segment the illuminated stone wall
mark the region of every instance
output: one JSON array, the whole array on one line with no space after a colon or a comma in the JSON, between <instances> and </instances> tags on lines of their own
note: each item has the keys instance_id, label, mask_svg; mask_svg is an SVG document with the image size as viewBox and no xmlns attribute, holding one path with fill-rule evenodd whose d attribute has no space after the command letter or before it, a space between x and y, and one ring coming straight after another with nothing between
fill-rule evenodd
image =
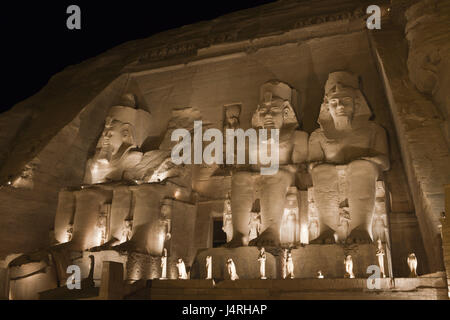
<instances>
[{"instance_id":1,"label":"illuminated stone wall","mask_svg":"<svg viewBox=\"0 0 450 320\"><path fill-rule=\"evenodd\" d=\"M445 119L439 109L444 107L442 103L442 89L433 91L437 96L431 99L425 94L430 89L429 85L445 86L447 70L444 60L440 62L435 61L434 69L439 65L439 73L425 65L428 56L440 48L443 56L447 55L448 43L442 37L448 35L441 30L448 22L447 7L446 2L420 1L415 5L407 1L396 1L396 4L402 3L397 12L403 19L394 19L386 24L382 30L371 35L374 52L383 81L394 121L402 157L418 223L423 240L428 267L425 272L444 271L439 225L441 213L444 209L444 186L450 182L450 155L445 130ZM405 40L405 29L408 36ZM440 7L436 7L438 2Z\"/></svg>"},{"instance_id":2,"label":"illuminated stone wall","mask_svg":"<svg viewBox=\"0 0 450 320\"><path fill-rule=\"evenodd\" d=\"M72 67L55 76L40 93L18 105L10 112L0 115L0 123L9 123L0 137L0 145L11 151L0 157L0 183L4 185L11 179L21 174L29 164L38 159L33 176L33 190L5 186L0 191L0 257L5 258L8 254L29 252L50 245L49 232L53 227L56 239L63 243L67 237L67 224L74 223L73 239L77 250L84 250L99 244L95 230L97 209L104 203L112 203L109 237L120 237L124 218L129 212L128 202L134 203L134 236L141 251L157 255L158 239L147 239L158 219L161 199L168 196L176 198L176 186L150 185L97 189L81 189L87 159L93 155L109 108L117 104L120 96L126 92L135 93L139 107L152 115L149 148L167 144L168 135L180 121L201 119L210 126L223 129L224 107L234 103L241 106L240 122L243 129L251 127L251 117L259 102L259 87L268 80L277 79L287 82L300 93L296 111L304 131L311 133L318 127L317 120L323 97L323 87L330 72L345 69L361 76L362 89L374 114L374 121L386 129L389 140L391 167L385 178L389 197L394 275L404 276L406 253L415 252L419 260L419 271L426 273L443 270L437 218L443 209L443 185L450 182L448 145L436 107L425 95L430 89L415 90L413 82L420 88L420 72L415 69L415 62L423 53L413 54L422 42L419 30L408 28L409 48L404 34L405 26L391 25L388 17L382 31L368 32L364 20L364 10L371 1L323 1L320 10L312 9L307 2L281 2L238 13L206 23L186 27L120 46L78 66ZM211 212L217 215L223 210L223 200L230 187L230 176L210 177L211 167L192 172L192 184L183 188L186 192L177 204L180 219L174 222L174 229L178 230L173 241L174 254L192 262L197 249L207 248L211 241ZM433 99L445 111L445 92L439 90ZM187 118L174 118L174 110L189 109ZM414 23L417 11L412 10L404 21ZM437 79L443 89L448 82L443 73ZM311 182L305 180L300 191L304 193ZM169 272L172 276L176 272L172 263ZM405 53L412 52L409 65Z\"/></svg>"}]
</instances>

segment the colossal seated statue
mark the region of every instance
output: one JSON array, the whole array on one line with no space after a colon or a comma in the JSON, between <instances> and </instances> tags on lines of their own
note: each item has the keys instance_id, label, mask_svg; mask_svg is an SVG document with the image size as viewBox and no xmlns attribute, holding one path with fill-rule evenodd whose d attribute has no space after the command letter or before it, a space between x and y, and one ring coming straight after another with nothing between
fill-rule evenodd
<instances>
[{"instance_id":1,"label":"colossal seated statue","mask_svg":"<svg viewBox=\"0 0 450 320\"><path fill-rule=\"evenodd\" d=\"M348 72L336 72L330 74L325 87L325 95L318 121L321 127L311 134L309 142L309 167L314 187L314 197L320 220L320 237L314 241L320 243L346 242L368 243L372 242L371 233L372 216L374 212L377 180L381 177L381 172L389 170L388 146L385 130L374 122L369 120L372 114L364 97L360 90L358 77Z\"/></svg>"},{"instance_id":2,"label":"colossal seated statue","mask_svg":"<svg viewBox=\"0 0 450 320\"><path fill-rule=\"evenodd\" d=\"M268 82L261 87L260 98L260 103L252 119L252 127L256 129L279 130L279 171L272 175L260 175L261 166L257 165L237 168L232 177L232 201L233 223L234 232L233 239L228 245L230 247L243 245L245 236L249 234L249 227L248 223L253 203L256 199L260 199L261 209L261 235L249 243L250 245L263 246L278 246L280 242L280 229L283 216L286 196L288 190L295 182L295 174L297 170L297 165L307 161L308 133L298 130L299 124L293 105L297 105L297 91L285 83L276 80Z\"/></svg>"},{"instance_id":3,"label":"colossal seated statue","mask_svg":"<svg viewBox=\"0 0 450 320\"><path fill-rule=\"evenodd\" d=\"M87 165L86 184L80 188L69 188L61 191L58 203L58 209L55 218L55 239L60 243L67 243L70 250L81 251L88 250L103 251L112 250L131 253L140 252L160 257L165 247L170 257L175 252L180 251L180 256L187 256L184 246L179 245L180 241L193 233L194 224L185 227L183 231L175 234L173 242L172 226L180 226L186 221L192 221L195 207L190 203L191 193L189 175L189 168L174 168L187 173L171 176L170 151L160 149L149 151L143 156L138 148L145 150L154 146L148 138L151 127L151 120L148 112L131 108L135 103L133 95L127 95L121 105L110 109L106 122L105 129L99 142L97 152ZM172 206L180 212L176 217L171 214ZM147 140L144 147L141 145Z\"/></svg>"},{"instance_id":4,"label":"colossal seated statue","mask_svg":"<svg viewBox=\"0 0 450 320\"><path fill-rule=\"evenodd\" d=\"M143 154L137 150L142 145L148 134L150 126L150 114L143 110L135 109L135 103L134 96L128 94L122 98L124 106L116 106L111 108L106 119L104 130L98 143L96 152L93 158L88 160L85 177L85 184L100 184L112 181L122 181L125 171L133 168L141 162Z\"/></svg>"}]
</instances>

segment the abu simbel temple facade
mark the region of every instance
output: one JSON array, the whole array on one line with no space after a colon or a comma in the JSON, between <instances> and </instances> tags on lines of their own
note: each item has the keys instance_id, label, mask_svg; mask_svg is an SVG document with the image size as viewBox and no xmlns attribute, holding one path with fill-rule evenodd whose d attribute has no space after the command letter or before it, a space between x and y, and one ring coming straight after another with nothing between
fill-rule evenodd
<instances>
[{"instance_id":1,"label":"abu simbel temple facade","mask_svg":"<svg viewBox=\"0 0 450 320\"><path fill-rule=\"evenodd\" d=\"M39 93L0 115L0 299L43 299L448 299L448 279L450 275L450 223L444 215L450 204L450 1L433 0L393 0L389 1L343 0L282 0L124 44L58 74ZM368 27L368 6L378 5L381 29Z\"/></svg>"}]
</instances>

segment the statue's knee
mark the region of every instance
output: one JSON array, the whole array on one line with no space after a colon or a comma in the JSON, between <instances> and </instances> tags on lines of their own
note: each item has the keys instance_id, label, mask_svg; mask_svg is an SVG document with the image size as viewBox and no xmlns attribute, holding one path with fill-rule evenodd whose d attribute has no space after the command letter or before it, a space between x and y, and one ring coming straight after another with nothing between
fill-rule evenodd
<instances>
[{"instance_id":1,"label":"statue's knee","mask_svg":"<svg viewBox=\"0 0 450 320\"><path fill-rule=\"evenodd\" d=\"M232 175L232 184L234 185L241 186L245 186L250 187L252 184L252 174L249 172L238 172Z\"/></svg>"},{"instance_id":2,"label":"statue's knee","mask_svg":"<svg viewBox=\"0 0 450 320\"><path fill-rule=\"evenodd\" d=\"M323 164L317 166L312 169L312 174L317 176L321 175L325 175L333 173L335 169L335 166L333 165L327 164Z\"/></svg>"},{"instance_id":3,"label":"statue's knee","mask_svg":"<svg viewBox=\"0 0 450 320\"><path fill-rule=\"evenodd\" d=\"M263 184L266 186L272 186L276 187L281 185L284 186L290 186L294 180L294 176L292 173L280 170L277 174L270 176L265 176L261 177L263 180Z\"/></svg>"},{"instance_id":4,"label":"statue's knee","mask_svg":"<svg viewBox=\"0 0 450 320\"><path fill-rule=\"evenodd\" d=\"M323 165L316 166L311 172L312 177L314 182L319 183L332 180L335 178L336 174L336 167L332 165L327 164L323 164Z\"/></svg>"},{"instance_id":5,"label":"statue's knee","mask_svg":"<svg viewBox=\"0 0 450 320\"><path fill-rule=\"evenodd\" d=\"M370 177L374 177L378 176L378 167L373 162L365 160L356 160L350 163L348 168L352 175L353 176L359 176L368 178Z\"/></svg>"}]
</instances>

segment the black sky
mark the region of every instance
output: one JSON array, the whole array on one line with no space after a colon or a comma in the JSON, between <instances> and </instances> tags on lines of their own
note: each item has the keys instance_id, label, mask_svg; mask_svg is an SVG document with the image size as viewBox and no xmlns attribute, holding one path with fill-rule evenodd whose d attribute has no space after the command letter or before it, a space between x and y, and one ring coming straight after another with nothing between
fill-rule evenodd
<instances>
[{"instance_id":1,"label":"black sky","mask_svg":"<svg viewBox=\"0 0 450 320\"><path fill-rule=\"evenodd\" d=\"M273 0L253 0L167 1L142 0L114 1L96 0L84 1L19 1L3 3L0 7L0 13L3 72L3 94L0 104L0 112L6 111L19 102L33 95L45 86L51 76L61 71L66 67L95 56L126 41L148 37L159 32L204 20L210 20L222 15L239 10L253 7L275 1ZM80 6L82 14L82 29L78 31L71 31L66 28L67 7L73 4Z\"/></svg>"}]
</instances>

